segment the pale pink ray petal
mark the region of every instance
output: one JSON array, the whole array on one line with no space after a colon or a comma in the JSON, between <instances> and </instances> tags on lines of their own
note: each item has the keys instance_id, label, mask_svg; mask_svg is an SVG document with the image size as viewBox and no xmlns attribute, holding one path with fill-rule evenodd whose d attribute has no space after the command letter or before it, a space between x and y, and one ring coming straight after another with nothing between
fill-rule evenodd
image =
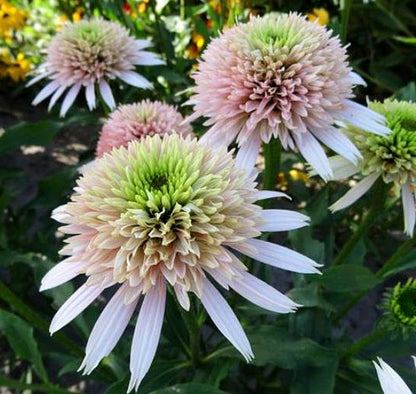
<instances>
[{"instance_id":1,"label":"pale pink ray petal","mask_svg":"<svg viewBox=\"0 0 416 394\"><path fill-rule=\"evenodd\" d=\"M362 156L360 152L357 148L344 133L340 130L334 127L331 127L327 129L321 129L312 131L316 138L317 138L327 146L335 152L339 154L347 159L352 163L356 164L358 160L362 158Z\"/></svg>"},{"instance_id":2,"label":"pale pink ray petal","mask_svg":"<svg viewBox=\"0 0 416 394\"><path fill-rule=\"evenodd\" d=\"M204 278L203 281L203 293L201 298L201 302L214 323L221 332L244 357L248 363L254 356L249 342L237 318L231 308L216 288L212 285L208 279Z\"/></svg>"},{"instance_id":3,"label":"pale pink ray petal","mask_svg":"<svg viewBox=\"0 0 416 394\"><path fill-rule=\"evenodd\" d=\"M104 290L100 285L89 286L85 284L75 291L71 296L60 308L57 312L52 320L50 327L50 333L52 334L60 329L70 322L92 303L99 295Z\"/></svg>"},{"instance_id":4,"label":"pale pink ray petal","mask_svg":"<svg viewBox=\"0 0 416 394\"><path fill-rule=\"evenodd\" d=\"M352 71L349 75L348 78L351 84L356 85L368 86L365 80L357 73Z\"/></svg>"},{"instance_id":5,"label":"pale pink ray petal","mask_svg":"<svg viewBox=\"0 0 416 394\"><path fill-rule=\"evenodd\" d=\"M40 289L41 292L55 287L60 285L72 279L80 274L84 269L88 263L82 262L66 262L64 261L59 263L49 270L42 279Z\"/></svg>"},{"instance_id":6,"label":"pale pink ray petal","mask_svg":"<svg viewBox=\"0 0 416 394\"><path fill-rule=\"evenodd\" d=\"M136 47L137 50L141 50L151 46L152 44L152 42L148 40L144 39L135 39Z\"/></svg>"},{"instance_id":7,"label":"pale pink ray petal","mask_svg":"<svg viewBox=\"0 0 416 394\"><path fill-rule=\"evenodd\" d=\"M60 117L64 117L71 106L74 102L81 88L81 85L77 84L73 86L69 89L69 90L65 97L60 110Z\"/></svg>"},{"instance_id":8,"label":"pale pink ray petal","mask_svg":"<svg viewBox=\"0 0 416 394\"><path fill-rule=\"evenodd\" d=\"M292 198L286 194L282 192L265 190L262 190L257 193L257 197L256 201L258 201L273 198L278 198L282 197L291 200Z\"/></svg>"},{"instance_id":9,"label":"pale pink ray petal","mask_svg":"<svg viewBox=\"0 0 416 394\"><path fill-rule=\"evenodd\" d=\"M53 80L47 84L36 96L32 102L32 105L37 105L51 95L61 86L59 82L55 80Z\"/></svg>"},{"instance_id":10,"label":"pale pink ray petal","mask_svg":"<svg viewBox=\"0 0 416 394\"><path fill-rule=\"evenodd\" d=\"M355 165L345 158L337 155L329 158L330 165L333 172L333 176L332 180L343 180L352 176L358 173L361 169L361 165ZM312 169L308 174L311 176L317 175L316 171Z\"/></svg>"},{"instance_id":11,"label":"pale pink ray petal","mask_svg":"<svg viewBox=\"0 0 416 394\"><path fill-rule=\"evenodd\" d=\"M142 51L138 51L136 57L137 55L137 60L134 61L133 64L138 65L164 65L167 63L162 59L161 59L156 55L150 52Z\"/></svg>"},{"instance_id":12,"label":"pale pink ray petal","mask_svg":"<svg viewBox=\"0 0 416 394\"><path fill-rule=\"evenodd\" d=\"M255 135L255 136L249 139L242 145L241 145L237 154L235 163L236 167L242 168L250 173L254 169L258 155L260 150L261 142L261 138Z\"/></svg>"},{"instance_id":13,"label":"pale pink ray petal","mask_svg":"<svg viewBox=\"0 0 416 394\"><path fill-rule=\"evenodd\" d=\"M301 136L293 135L297 146L300 152L310 164L325 181L327 181L333 177L333 173L331 168L327 157L322 147L311 133L305 133Z\"/></svg>"},{"instance_id":14,"label":"pale pink ray petal","mask_svg":"<svg viewBox=\"0 0 416 394\"><path fill-rule=\"evenodd\" d=\"M85 93L88 107L90 111L94 109L96 106L95 88L95 84L93 83L91 83L86 86Z\"/></svg>"},{"instance_id":15,"label":"pale pink ray petal","mask_svg":"<svg viewBox=\"0 0 416 394\"><path fill-rule=\"evenodd\" d=\"M134 333L131 351L130 364L131 378L129 383L128 392L138 388L143 378L149 369L156 352L161 332L165 308L166 290L165 280L159 278L158 283L147 292L140 310Z\"/></svg>"},{"instance_id":16,"label":"pale pink ray petal","mask_svg":"<svg viewBox=\"0 0 416 394\"><path fill-rule=\"evenodd\" d=\"M187 311L189 311L190 305L190 300L187 291L181 286L177 284L176 283L173 287L178 301L183 309Z\"/></svg>"},{"instance_id":17,"label":"pale pink ray petal","mask_svg":"<svg viewBox=\"0 0 416 394\"><path fill-rule=\"evenodd\" d=\"M51 70L50 72L46 72L38 75L30 80L25 86L25 87L29 87L43 79L50 76L50 75L54 73Z\"/></svg>"},{"instance_id":18,"label":"pale pink ray petal","mask_svg":"<svg viewBox=\"0 0 416 394\"><path fill-rule=\"evenodd\" d=\"M130 287L126 281L113 296L104 309L96 322L88 340L85 357L78 371L85 369L83 374L90 374L96 368L100 361L110 353L116 345L126 328L137 305L139 298L132 302L126 305L123 300L126 292Z\"/></svg>"},{"instance_id":19,"label":"pale pink ray petal","mask_svg":"<svg viewBox=\"0 0 416 394\"><path fill-rule=\"evenodd\" d=\"M262 308L278 313L291 313L295 312L297 308L301 306L290 299L271 286L245 271L240 270L239 273L241 277L229 282L229 284L235 291L248 300Z\"/></svg>"},{"instance_id":20,"label":"pale pink ray petal","mask_svg":"<svg viewBox=\"0 0 416 394\"><path fill-rule=\"evenodd\" d=\"M416 204L415 197L408 182L401 187L402 195L403 210L404 218L404 229L407 235L411 237L413 236L415 226L416 218Z\"/></svg>"},{"instance_id":21,"label":"pale pink ray petal","mask_svg":"<svg viewBox=\"0 0 416 394\"><path fill-rule=\"evenodd\" d=\"M125 82L133 86L145 89L149 89L152 88L152 83L142 76L132 71L124 71L119 74L119 78Z\"/></svg>"},{"instance_id":22,"label":"pale pink ray petal","mask_svg":"<svg viewBox=\"0 0 416 394\"><path fill-rule=\"evenodd\" d=\"M99 83L99 87L100 93L104 101L108 106L111 109L115 109L116 105L111 89L109 85L106 80L101 80Z\"/></svg>"},{"instance_id":23,"label":"pale pink ray petal","mask_svg":"<svg viewBox=\"0 0 416 394\"><path fill-rule=\"evenodd\" d=\"M322 266L309 258L299 253L285 247L261 240L257 239L250 239L245 242L245 244L229 244L230 247L246 255L263 263L290 271L301 273L320 274L320 271L316 268Z\"/></svg>"},{"instance_id":24,"label":"pale pink ray petal","mask_svg":"<svg viewBox=\"0 0 416 394\"><path fill-rule=\"evenodd\" d=\"M369 175L363 179L359 182L353 187L342 197L328 208L333 212L335 212L350 206L366 193L376 181L380 176L380 172L376 172Z\"/></svg>"},{"instance_id":25,"label":"pale pink ray petal","mask_svg":"<svg viewBox=\"0 0 416 394\"><path fill-rule=\"evenodd\" d=\"M265 223L259 226L258 229L261 231L287 231L304 227L309 225L310 219L309 217L305 215L295 211L275 209L262 210L261 216Z\"/></svg>"},{"instance_id":26,"label":"pale pink ray petal","mask_svg":"<svg viewBox=\"0 0 416 394\"><path fill-rule=\"evenodd\" d=\"M50 111L57 101L60 98L67 88L67 87L63 85L58 88L52 96L49 103L48 107L48 111Z\"/></svg>"}]
</instances>

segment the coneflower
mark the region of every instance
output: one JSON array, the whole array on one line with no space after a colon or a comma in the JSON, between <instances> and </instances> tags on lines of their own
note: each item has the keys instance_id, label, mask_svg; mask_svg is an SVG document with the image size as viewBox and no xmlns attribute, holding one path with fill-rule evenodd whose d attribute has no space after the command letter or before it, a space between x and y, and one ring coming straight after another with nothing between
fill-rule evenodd
<instances>
[{"instance_id":1,"label":"coneflower","mask_svg":"<svg viewBox=\"0 0 416 394\"><path fill-rule=\"evenodd\" d=\"M416 103L393 100L386 100L382 103L378 102L368 103L371 109L385 116L387 120L387 124L392 131L388 136L375 136L351 124L347 125L346 132L351 135L362 153L363 158L355 166L348 162L341 157L335 156L330 160L336 179L342 179L360 172L365 177L331 207L331 210L336 211L346 208L356 201L371 188L380 177L385 183L394 185L397 194L401 194L404 217L404 230L409 236L413 236L416 218Z\"/></svg>"},{"instance_id":2,"label":"coneflower","mask_svg":"<svg viewBox=\"0 0 416 394\"><path fill-rule=\"evenodd\" d=\"M119 285L118 290L104 309L93 329L86 348L86 355L81 367L85 373L90 373L115 346L129 322L140 298L144 298L138 317L132 344L130 364L131 376L129 391L136 389L150 367L158 345L165 308L166 286L170 285L181 306L187 311L190 306L189 293L194 293L200 300L217 327L248 361L254 357L249 342L236 316L224 298L212 283L214 281L226 289L230 287L247 299L268 310L279 313L294 312L299 305L275 289L249 273L234 251L240 252L266 264L291 271L305 273L318 273L316 262L285 247L258 239L262 231L283 231L307 226L308 217L297 212L282 210L264 210L254 202L262 199L283 196L280 192L256 190L253 175L235 166L232 154L224 147L216 150L201 144L191 137L184 138L177 133L161 138L157 135L133 142L107 153L79 179L70 202L55 211L53 217L64 225L59 230L70 235L60 254L68 257L46 274L42 281L41 291L60 285L82 273L88 279L64 304L53 318L50 329L51 334L66 325L94 301L107 286Z\"/></svg>"},{"instance_id":3,"label":"coneflower","mask_svg":"<svg viewBox=\"0 0 416 394\"><path fill-rule=\"evenodd\" d=\"M212 40L203 54L198 69L193 75L196 85L193 89L194 94L187 103L194 106L194 113L189 120L201 117L209 118L205 124L211 127L201 139L215 145L229 145L235 138L240 148L237 160L249 168L254 165L261 143L268 143L271 138L278 138L285 149L297 149L325 180L332 178L332 171L325 153L319 141L354 163L360 158L360 152L335 124L339 122L348 122L376 134L385 135L390 131L383 125L384 117L351 100L354 96L352 87L365 82L349 68L347 52L337 37L333 37L331 31L316 23L308 22L300 14L292 13L275 16L253 17L248 24L239 24L227 30L218 38Z\"/></svg>"},{"instance_id":4,"label":"coneflower","mask_svg":"<svg viewBox=\"0 0 416 394\"><path fill-rule=\"evenodd\" d=\"M85 87L85 96L90 111L96 107L96 85L102 98L111 109L115 108L116 104L108 81L118 78L133 86L146 89L152 87L151 83L145 78L134 71L136 65L159 65L165 63L152 53L143 50L152 44L146 40L138 40L128 34L128 30L117 23L98 19L73 23L66 23L52 40L48 48L46 61L40 67L42 73L30 81L28 86L46 77L52 80L38 93L33 102L34 106L51 96L48 109L51 109L58 99L65 93L65 97L62 104L60 115L64 116L75 100L81 89Z\"/></svg>"},{"instance_id":5,"label":"coneflower","mask_svg":"<svg viewBox=\"0 0 416 394\"><path fill-rule=\"evenodd\" d=\"M162 136L174 133L178 133L186 136L192 133L192 129L189 123L183 123L184 119L180 113L175 107L158 101L144 100L138 103L123 105L113 112L102 128L100 136L97 143L96 156L101 157L105 152L109 152L113 148L117 148L121 146L126 146L131 140L138 140L144 137L149 136L158 135Z\"/></svg>"}]
</instances>

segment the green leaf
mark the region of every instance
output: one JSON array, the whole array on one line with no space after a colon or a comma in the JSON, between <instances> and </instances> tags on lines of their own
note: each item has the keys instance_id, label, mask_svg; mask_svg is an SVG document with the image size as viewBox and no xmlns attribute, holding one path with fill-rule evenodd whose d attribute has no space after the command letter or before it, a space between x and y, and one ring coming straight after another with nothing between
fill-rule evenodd
<instances>
[{"instance_id":1,"label":"green leaf","mask_svg":"<svg viewBox=\"0 0 416 394\"><path fill-rule=\"evenodd\" d=\"M194 393L203 394L225 394L225 392L219 389L212 386L206 384L196 383L186 383L184 384L178 384L164 389L158 390L151 392L151 394L196 394Z\"/></svg>"},{"instance_id":2,"label":"green leaf","mask_svg":"<svg viewBox=\"0 0 416 394\"><path fill-rule=\"evenodd\" d=\"M396 267L392 268L391 270L384 273L383 277L389 277L405 270L412 269L416 268L416 250L414 250L404 256L403 257L399 262Z\"/></svg>"},{"instance_id":3,"label":"green leaf","mask_svg":"<svg viewBox=\"0 0 416 394\"><path fill-rule=\"evenodd\" d=\"M0 329L7 339L17 356L32 363L35 371L44 382L48 381L47 373L43 365L36 341L33 335L33 328L29 326L29 324L20 318L4 310L0 310Z\"/></svg>"},{"instance_id":4,"label":"green leaf","mask_svg":"<svg viewBox=\"0 0 416 394\"><path fill-rule=\"evenodd\" d=\"M357 265L350 264L348 265L343 265L332 267L324 271L322 277L319 278L325 289L331 292L343 293L344 292L352 292L366 290L373 288L379 281L375 275L370 270L365 267Z\"/></svg>"},{"instance_id":5,"label":"green leaf","mask_svg":"<svg viewBox=\"0 0 416 394\"><path fill-rule=\"evenodd\" d=\"M47 146L53 139L64 123L61 122L60 122L46 120L33 123L23 122L9 128L0 138L0 154L5 153L10 153L17 149L23 145L32 145Z\"/></svg>"},{"instance_id":6,"label":"green leaf","mask_svg":"<svg viewBox=\"0 0 416 394\"><path fill-rule=\"evenodd\" d=\"M416 37L407 37L397 36L393 38L396 40L407 44L414 45L416 46Z\"/></svg>"},{"instance_id":7,"label":"green leaf","mask_svg":"<svg viewBox=\"0 0 416 394\"><path fill-rule=\"evenodd\" d=\"M314 282L304 287L295 288L290 291L288 295L291 299L297 303L302 304L303 308L308 307L317 307L329 311L334 311L335 307L325 299L320 293L318 283Z\"/></svg>"},{"instance_id":8,"label":"green leaf","mask_svg":"<svg viewBox=\"0 0 416 394\"><path fill-rule=\"evenodd\" d=\"M309 257L315 261L319 263L324 264L325 252L325 245L321 242L312 238L312 230L310 226L296 230L290 231L288 236L292 246L295 250Z\"/></svg>"},{"instance_id":9,"label":"green leaf","mask_svg":"<svg viewBox=\"0 0 416 394\"><path fill-rule=\"evenodd\" d=\"M253 364L259 366L263 366L270 364L278 366L284 369L292 369L296 370L314 367L323 367L333 362L337 355L336 350L322 346L316 342L308 338L298 338L294 337L285 329L273 326L262 326L246 330L255 356Z\"/></svg>"}]
</instances>

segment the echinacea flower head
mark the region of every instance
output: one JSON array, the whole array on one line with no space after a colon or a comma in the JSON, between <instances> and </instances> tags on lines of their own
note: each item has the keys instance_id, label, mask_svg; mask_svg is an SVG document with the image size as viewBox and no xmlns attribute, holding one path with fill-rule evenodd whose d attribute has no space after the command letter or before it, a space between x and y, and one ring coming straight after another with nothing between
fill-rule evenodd
<instances>
[{"instance_id":1,"label":"echinacea flower head","mask_svg":"<svg viewBox=\"0 0 416 394\"><path fill-rule=\"evenodd\" d=\"M165 63L153 54L143 50L152 44L146 40L138 40L129 35L129 31L117 23L99 19L89 21L85 20L77 23L66 23L52 40L47 50L46 62L41 65L41 74L34 78L28 85L47 77L51 80L39 93L33 101L34 106L51 96L49 110L65 92L60 114L64 116L76 98L81 88L85 88L86 101L90 110L94 109L96 105L96 85L105 103L112 109L116 106L110 86L108 81L118 78L133 86L146 89L152 87L151 83L145 78L134 71L136 65L159 65Z\"/></svg>"},{"instance_id":2,"label":"echinacea flower head","mask_svg":"<svg viewBox=\"0 0 416 394\"><path fill-rule=\"evenodd\" d=\"M384 313L382 318L381 323L385 328L393 333L398 333L404 336L407 336L408 332L416 330L416 281L410 277L405 284L397 283L395 287L387 289L383 297L383 301L381 307Z\"/></svg>"},{"instance_id":3,"label":"echinacea flower head","mask_svg":"<svg viewBox=\"0 0 416 394\"><path fill-rule=\"evenodd\" d=\"M194 293L200 300L215 324L224 335L242 354L248 362L253 356L249 342L233 311L212 282L213 280L226 289L230 287L247 299L266 309L280 313L294 312L299 305L272 287L247 272L247 268L236 255L235 250L272 266L303 273L317 273L317 264L307 257L284 247L258 239L262 231L282 231L306 226L309 218L297 212L282 210L264 210L254 202L261 199L282 196L279 192L256 190L252 175L234 165L233 155L225 147L216 150L200 143L195 139L174 134L162 138L158 135L130 142L128 146L114 149L96 161L96 165L87 169L79 180L70 202L54 211L54 218L65 225L59 229L70 236L60 254L68 257L48 272L42 281L42 291L59 285L83 273L88 279L62 306L53 319L50 329L53 333L67 324L97 298L104 288L114 285L120 286L98 319L88 341L85 358L80 368L89 374L104 357L108 355L119 340L129 321L140 298L144 298L138 317L132 344L130 364L131 377L129 391L137 388L150 366L159 341L165 306L166 285L170 285L181 307L188 311L190 304L188 293Z\"/></svg>"},{"instance_id":4,"label":"echinacea flower head","mask_svg":"<svg viewBox=\"0 0 416 394\"><path fill-rule=\"evenodd\" d=\"M209 44L202 56L198 69L193 75L196 85L193 90L194 94L187 103L194 106L195 113L191 116L191 120L201 116L207 118L206 125L212 126L202 138L213 144L229 145L236 137L240 149L237 161L246 163L247 168L254 165L261 143L268 143L271 138L278 138L285 149L297 149L324 179L331 179L332 171L325 153L318 140L354 163L360 156L358 150L335 124L347 121L382 136L390 131L383 126L384 117L352 101L354 84L365 84L361 77L351 71L347 61L347 53L337 37L333 37L331 31L316 23L309 22L299 14L291 13L252 18L248 24L239 24L227 30Z\"/></svg>"},{"instance_id":5,"label":"echinacea flower head","mask_svg":"<svg viewBox=\"0 0 416 394\"><path fill-rule=\"evenodd\" d=\"M181 113L173 106L157 101L144 100L138 103L122 105L110 115L103 127L97 145L96 156L100 158L103 154L121 146L126 146L131 140L138 140L147 136L159 135L161 136L176 133L186 136L192 134L192 129L190 123L185 123Z\"/></svg>"},{"instance_id":6,"label":"echinacea flower head","mask_svg":"<svg viewBox=\"0 0 416 394\"><path fill-rule=\"evenodd\" d=\"M386 117L388 127L392 130L391 134L384 136L373 135L351 124L347 126L346 132L351 135L362 154L363 158L355 166L336 156L330 160L336 179L341 179L359 172L366 176L358 184L332 206L333 211L342 209L352 204L371 188L377 179L382 178L385 183L392 183L398 193L401 193L404 215L405 231L408 235L413 236L416 218L416 103L393 100L386 100L382 102L370 102L368 107Z\"/></svg>"},{"instance_id":7,"label":"echinacea flower head","mask_svg":"<svg viewBox=\"0 0 416 394\"><path fill-rule=\"evenodd\" d=\"M378 363L373 361L374 366L375 366L379 382L383 392L383 394L412 394L412 392L404 381L396 371L380 357L377 357ZM414 362L416 368L416 357L412 356Z\"/></svg>"}]
</instances>

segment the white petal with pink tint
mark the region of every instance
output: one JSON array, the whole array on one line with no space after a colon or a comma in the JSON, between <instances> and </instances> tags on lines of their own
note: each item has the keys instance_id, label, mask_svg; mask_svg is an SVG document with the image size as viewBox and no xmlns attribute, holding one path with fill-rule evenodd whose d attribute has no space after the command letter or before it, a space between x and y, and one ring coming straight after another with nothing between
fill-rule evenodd
<instances>
[{"instance_id":1,"label":"white petal with pink tint","mask_svg":"<svg viewBox=\"0 0 416 394\"><path fill-rule=\"evenodd\" d=\"M203 282L204 287L201 301L212 320L217 327L221 332L245 358L248 363L254 356L249 342L237 318L231 308L216 288L205 278Z\"/></svg>"},{"instance_id":2,"label":"white petal with pink tint","mask_svg":"<svg viewBox=\"0 0 416 394\"><path fill-rule=\"evenodd\" d=\"M111 352L118 342L129 322L138 302L138 299L126 305L124 302L124 297L126 292L129 288L127 281L118 290L113 296L106 306L96 322L88 340L85 357L79 369L80 370L84 369L84 374L89 374L94 370L101 360Z\"/></svg>"},{"instance_id":3,"label":"white petal with pink tint","mask_svg":"<svg viewBox=\"0 0 416 394\"><path fill-rule=\"evenodd\" d=\"M33 99L32 105L36 105L38 104L54 93L60 86L59 82L56 81L56 80L52 80L54 81L49 82L37 95L34 100Z\"/></svg>"},{"instance_id":4,"label":"white petal with pink tint","mask_svg":"<svg viewBox=\"0 0 416 394\"><path fill-rule=\"evenodd\" d=\"M60 117L64 117L71 106L75 100L81 88L81 85L77 84L73 86L72 86L66 94L66 95L63 101L60 111Z\"/></svg>"},{"instance_id":5,"label":"white petal with pink tint","mask_svg":"<svg viewBox=\"0 0 416 394\"><path fill-rule=\"evenodd\" d=\"M416 218L416 201L414 193L413 193L409 184L406 184L401 187L402 195L404 222L405 224L404 229L407 235L411 237L413 236L415 226Z\"/></svg>"},{"instance_id":6,"label":"white petal with pink tint","mask_svg":"<svg viewBox=\"0 0 416 394\"><path fill-rule=\"evenodd\" d=\"M305 215L295 211L275 209L268 210L263 210L261 215L265 223L259 226L259 231L287 231L308 226L310 221L309 217Z\"/></svg>"},{"instance_id":7,"label":"white petal with pink tint","mask_svg":"<svg viewBox=\"0 0 416 394\"><path fill-rule=\"evenodd\" d=\"M57 331L63 327L71 321L77 316L95 300L104 289L99 285L91 286L84 284L74 293L71 296L60 308L52 320L50 327L50 333L52 334Z\"/></svg>"},{"instance_id":8,"label":"white petal with pink tint","mask_svg":"<svg viewBox=\"0 0 416 394\"><path fill-rule=\"evenodd\" d=\"M107 104L110 109L115 109L116 105L111 89L109 85L105 80L101 80L99 83L99 87L100 93L105 103Z\"/></svg>"},{"instance_id":9,"label":"white petal with pink tint","mask_svg":"<svg viewBox=\"0 0 416 394\"><path fill-rule=\"evenodd\" d=\"M165 280L159 279L158 283L145 295L136 324L132 343L130 363L131 378L129 383L128 392L138 388L143 378L149 369L155 355L159 341L163 321L165 306L166 293Z\"/></svg>"},{"instance_id":10,"label":"white petal with pink tint","mask_svg":"<svg viewBox=\"0 0 416 394\"><path fill-rule=\"evenodd\" d=\"M80 274L84 270L86 266L86 262L67 262L63 261L56 265L50 270L47 273L42 279L40 289L40 291L44 291L53 288L62 284L72 279Z\"/></svg>"}]
</instances>

